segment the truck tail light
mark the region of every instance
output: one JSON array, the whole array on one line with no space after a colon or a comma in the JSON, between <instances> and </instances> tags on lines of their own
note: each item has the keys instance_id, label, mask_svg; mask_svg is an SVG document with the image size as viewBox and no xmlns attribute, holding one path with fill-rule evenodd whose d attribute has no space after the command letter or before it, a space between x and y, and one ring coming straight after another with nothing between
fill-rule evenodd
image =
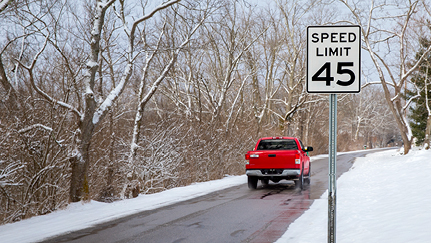
<instances>
[{"instance_id":1,"label":"truck tail light","mask_svg":"<svg viewBox=\"0 0 431 243\"><path fill-rule=\"evenodd\" d=\"M247 160L250 160L250 158L259 158L259 154L251 154L247 153L245 156L246 161Z\"/></svg>"},{"instance_id":2,"label":"truck tail light","mask_svg":"<svg viewBox=\"0 0 431 243\"><path fill-rule=\"evenodd\" d=\"M299 154L296 154L295 159L295 164L301 164L301 161L299 157Z\"/></svg>"}]
</instances>

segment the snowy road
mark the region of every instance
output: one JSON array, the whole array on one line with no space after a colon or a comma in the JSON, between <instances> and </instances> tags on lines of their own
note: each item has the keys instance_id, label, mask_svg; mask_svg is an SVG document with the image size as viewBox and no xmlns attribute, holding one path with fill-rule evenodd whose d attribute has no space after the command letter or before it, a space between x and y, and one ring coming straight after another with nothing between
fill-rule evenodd
<instances>
[{"instance_id":1,"label":"snowy road","mask_svg":"<svg viewBox=\"0 0 431 243\"><path fill-rule=\"evenodd\" d=\"M318 199L327 190L328 172L328 157L313 157L312 166L312 176L311 185L302 192L294 189L293 183L283 181L278 184L270 184L264 187L259 185L258 190L249 190L244 179L244 184L236 186L186 201L153 210L147 211L82 230L54 238L45 242L274 242L283 235L290 223L299 217L312 204L314 199ZM337 157L337 176L341 175L351 167L356 157L364 156L373 150L342 154Z\"/></svg>"}]
</instances>

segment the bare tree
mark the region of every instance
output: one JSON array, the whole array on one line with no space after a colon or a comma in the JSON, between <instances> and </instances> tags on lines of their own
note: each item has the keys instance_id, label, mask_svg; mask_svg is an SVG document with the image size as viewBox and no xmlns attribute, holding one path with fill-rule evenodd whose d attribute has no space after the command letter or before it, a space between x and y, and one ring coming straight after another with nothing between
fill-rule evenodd
<instances>
[{"instance_id":1,"label":"bare tree","mask_svg":"<svg viewBox=\"0 0 431 243\"><path fill-rule=\"evenodd\" d=\"M69 179L63 172L67 169L66 157L67 153L66 145L70 140L67 119L67 110L60 109L56 102L49 101L44 97L54 99L40 88L52 90L58 88L59 93L66 91L57 86L63 76L53 70L49 78L41 78L52 69L48 62L41 61L43 53L53 54L52 50L47 50L50 45L49 29L54 21L58 21L58 16L51 15L46 13L54 9L54 4L48 3L42 6L19 2L21 4L12 4L2 13L3 27L9 30L7 36L1 39L2 48L0 54L0 76L1 82L0 93L7 95L1 97L0 139L1 161L0 170L6 181L0 185L2 196L0 202L2 211L1 216L3 222L11 222L35 215L49 213L67 202L67 194L64 190ZM48 79L52 81L47 89ZM29 11L39 7L39 11Z\"/></svg>"},{"instance_id":2,"label":"bare tree","mask_svg":"<svg viewBox=\"0 0 431 243\"><path fill-rule=\"evenodd\" d=\"M211 6L206 5L199 11L198 16L189 19L184 16L178 16L179 12L179 9L166 14L164 18L164 22L162 26L160 35L154 47L147 51L145 63L142 72L139 85L138 104L133 129L132 139L129 158L129 165L132 171L131 174L136 173L134 164L141 135L142 123L145 107L156 92L161 84L175 64L179 54L180 54L192 39L196 32L204 23L213 10ZM167 48L169 58L167 60L166 64L163 64L162 70L152 83L150 88L146 91L146 85L148 81L148 71L156 54L163 52L162 48ZM183 40L179 40L179 44L176 38L169 38L166 45L161 44L163 38L168 38L165 36L183 36ZM177 28L178 23L182 20L187 22L183 24L188 29L182 30L182 34ZM168 24L170 27L170 34L166 33ZM140 184L137 183L132 183L136 187ZM146 43L146 37L143 35L144 42ZM132 190L138 190L137 187ZM198 9L195 5L194 9Z\"/></svg>"},{"instance_id":3,"label":"bare tree","mask_svg":"<svg viewBox=\"0 0 431 243\"><path fill-rule=\"evenodd\" d=\"M392 117L392 113L386 103L383 92L379 87L368 86L368 87L361 90L361 93L341 96L340 100L339 111L339 129L343 135L349 135L349 139L343 138L345 139L344 143L340 147L341 149L346 151L354 149L362 149L365 144L368 148L377 147L385 147L392 140L397 141L396 132L392 133L391 131L397 131L397 127Z\"/></svg>"},{"instance_id":4,"label":"bare tree","mask_svg":"<svg viewBox=\"0 0 431 243\"><path fill-rule=\"evenodd\" d=\"M265 30L253 31L253 10L248 9L240 3L234 2L225 2L218 7L217 11L209 17L208 21L198 33L199 37L194 40L192 46L185 52L182 64L175 68L175 74L163 86L162 93L178 107L178 111L183 112L190 118L200 121L207 121L225 125L227 131L235 121L235 114L238 110L238 103L249 74L243 72L243 59ZM233 106L226 105L234 103Z\"/></svg>"},{"instance_id":5,"label":"bare tree","mask_svg":"<svg viewBox=\"0 0 431 243\"><path fill-rule=\"evenodd\" d=\"M411 54L414 47L411 38L415 33L413 26L419 24L414 17L420 13L421 7L420 5L425 3L421 1L412 1L400 3L395 2L391 4L386 2L372 1L368 7L369 11L366 13L364 3L357 2L349 3L346 1L341 1L350 11L355 21L344 21L353 24L361 25L364 48L368 52L374 65L377 70L380 81L378 82L382 85L387 103L391 110L395 120L401 133L404 145L404 153L407 154L411 148L412 138L412 133L407 118L407 109L414 98L404 101L402 95L410 77L417 69L419 65L431 50L431 46L427 49L419 59L415 61ZM387 6L394 9L391 11L386 11Z\"/></svg>"},{"instance_id":6,"label":"bare tree","mask_svg":"<svg viewBox=\"0 0 431 243\"><path fill-rule=\"evenodd\" d=\"M275 124L283 129L284 134L294 135L295 130L291 126L297 113L306 102L314 102L310 98L318 98L318 96L308 96L305 89L305 69L306 65L305 54L305 38L304 31L308 23L313 23L310 17L313 13L313 9L320 1L276 1L276 10L269 9L262 13L260 26L261 25L268 29L259 40L258 48L254 48L254 58L250 52L247 59L249 68L255 71L252 76L252 96L254 113L259 128L265 124Z\"/></svg>"},{"instance_id":7,"label":"bare tree","mask_svg":"<svg viewBox=\"0 0 431 243\"><path fill-rule=\"evenodd\" d=\"M93 24L93 28L91 36L91 53L84 77L85 92L84 96L85 104L84 113L81 119L79 131L79 140L77 152L72 158L72 170L71 193L70 197L72 201L78 201L86 197L88 190L87 173L88 169L89 157L88 153L91 139L94 129L106 115L113 104L123 92L125 87L131 76L133 66L136 56L134 53L135 43L135 34L140 24L145 21L153 17L156 13L173 5L181 0L172 0L155 7L151 12L143 16L132 22L131 27L128 26L124 11L124 2L120 1L120 10L117 14L123 24L124 30L127 35L128 50L126 52L127 63L122 76L117 86L112 89L110 93L102 103L97 108L94 94L95 76L98 69L99 57L99 45L101 32L105 17L105 11L115 2L112 0L108 2L97 2L97 6Z\"/></svg>"},{"instance_id":8,"label":"bare tree","mask_svg":"<svg viewBox=\"0 0 431 243\"><path fill-rule=\"evenodd\" d=\"M247 13L243 12L241 6L235 2L224 6L221 14L216 17L219 19L212 19L212 21L219 21L219 25L211 25L206 28L205 37L208 41L208 47L205 51L205 59L209 71L205 77L201 79L201 81L208 107L208 111L212 113L211 119L213 122L219 120L225 106L229 91L237 79L237 70L239 69L241 62L249 48L253 45L263 32L251 37L251 21L247 21L253 16L251 12Z\"/></svg>"},{"instance_id":9,"label":"bare tree","mask_svg":"<svg viewBox=\"0 0 431 243\"><path fill-rule=\"evenodd\" d=\"M120 12L112 11L109 14L115 13L123 24L124 33L126 34L126 42L128 47L121 56L125 61L123 67L123 73L118 81L113 82L106 97L102 97L101 91L96 90L97 86L100 90L103 83L103 79L99 78L100 82L96 82L98 71L101 76L100 70L101 62L101 42L107 11L115 2L115 0L106 1L98 0L95 5L91 10L92 18L89 39L89 49L88 60L83 71L82 81L74 80L71 84L83 87L76 87L76 91L82 90L84 94L82 98L83 102L81 104L81 97L79 91L76 98L78 105L76 106L70 102L68 93L61 100L55 97L58 95L48 91L50 87L45 87L34 78L36 63L48 45L53 46L61 55L69 68L70 74L75 78L78 74L79 70L73 70L69 64L69 59L67 55L60 47L57 43L58 29L55 21L48 23L39 18L39 20L42 24L40 28L36 29L34 33L39 33L45 40L39 51L34 56L29 65L25 64L24 60L16 59L20 66L27 70L32 90L54 106L58 106L72 113L76 118L76 129L74 133L74 144L70 151L69 161L71 164L72 170L70 186L70 201L74 202L88 198L89 191L88 178L88 171L90 160L90 147L95 129L99 126L114 104L122 94L131 76L135 60L139 54L134 54L136 32L138 28L139 24L153 17L156 13L173 5L180 1L169 1L154 8L154 10L148 14L134 20L130 28L127 24L123 7L124 2L120 0ZM2 74L2 85L12 94L11 99L14 99L12 86L7 86L7 82L3 82L5 79ZM85 23L81 23L79 18L76 18L78 23L85 29Z\"/></svg>"}]
</instances>

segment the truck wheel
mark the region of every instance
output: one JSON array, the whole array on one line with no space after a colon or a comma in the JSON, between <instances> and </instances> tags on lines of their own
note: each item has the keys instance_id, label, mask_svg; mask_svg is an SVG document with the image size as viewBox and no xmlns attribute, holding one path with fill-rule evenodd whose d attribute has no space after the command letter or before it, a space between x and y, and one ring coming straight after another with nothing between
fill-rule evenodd
<instances>
[{"instance_id":1,"label":"truck wheel","mask_svg":"<svg viewBox=\"0 0 431 243\"><path fill-rule=\"evenodd\" d=\"M258 178L253 176L248 176L248 187L251 189L255 189L257 188Z\"/></svg>"},{"instance_id":2,"label":"truck wheel","mask_svg":"<svg viewBox=\"0 0 431 243\"><path fill-rule=\"evenodd\" d=\"M311 163L309 166L309 170L308 175L307 173L305 180L304 178L304 183L307 185L309 185L311 181Z\"/></svg>"},{"instance_id":3,"label":"truck wheel","mask_svg":"<svg viewBox=\"0 0 431 243\"><path fill-rule=\"evenodd\" d=\"M295 188L302 190L303 190L304 182L303 170L301 170L301 173L299 178L297 178L299 179L294 181L295 183Z\"/></svg>"}]
</instances>

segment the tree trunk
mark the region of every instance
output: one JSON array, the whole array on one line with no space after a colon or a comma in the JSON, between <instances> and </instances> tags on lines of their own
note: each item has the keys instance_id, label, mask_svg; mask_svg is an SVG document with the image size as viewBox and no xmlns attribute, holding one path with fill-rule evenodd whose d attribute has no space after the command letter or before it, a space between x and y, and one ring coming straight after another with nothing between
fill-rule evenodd
<instances>
[{"instance_id":1,"label":"tree trunk","mask_svg":"<svg viewBox=\"0 0 431 243\"><path fill-rule=\"evenodd\" d=\"M424 142L425 146L425 149L428 150L430 146L431 129L431 115L429 115L427 119L427 124L425 134L425 138Z\"/></svg>"},{"instance_id":2,"label":"tree trunk","mask_svg":"<svg viewBox=\"0 0 431 243\"><path fill-rule=\"evenodd\" d=\"M19 108L18 97L16 92L12 85L10 83L5 72L1 56L0 54L0 82L6 92L6 99L8 107L10 107L13 112L18 111Z\"/></svg>"},{"instance_id":3,"label":"tree trunk","mask_svg":"<svg viewBox=\"0 0 431 243\"><path fill-rule=\"evenodd\" d=\"M81 200L83 194L88 195L89 190L87 176L87 170L85 167L85 162L81 157L75 156L70 158L70 160L72 171L71 182L70 186L69 199L72 202L77 202Z\"/></svg>"},{"instance_id":4,"label":"tree trunk","mask_svg":"<svg viewBox=\"0 0 431 243\"><path fill-rule=\"evenodd\" d=\"M94 125L90 119L83 120L85 121L81 123L81 127L79 137L79 142L77 150L75 155L71 159L71 164L72 170L70 190L70 202L76 202L89 199L89 191L88 178L89 156L90 144L94 129Z\"/></svg>"}]
</instances>

